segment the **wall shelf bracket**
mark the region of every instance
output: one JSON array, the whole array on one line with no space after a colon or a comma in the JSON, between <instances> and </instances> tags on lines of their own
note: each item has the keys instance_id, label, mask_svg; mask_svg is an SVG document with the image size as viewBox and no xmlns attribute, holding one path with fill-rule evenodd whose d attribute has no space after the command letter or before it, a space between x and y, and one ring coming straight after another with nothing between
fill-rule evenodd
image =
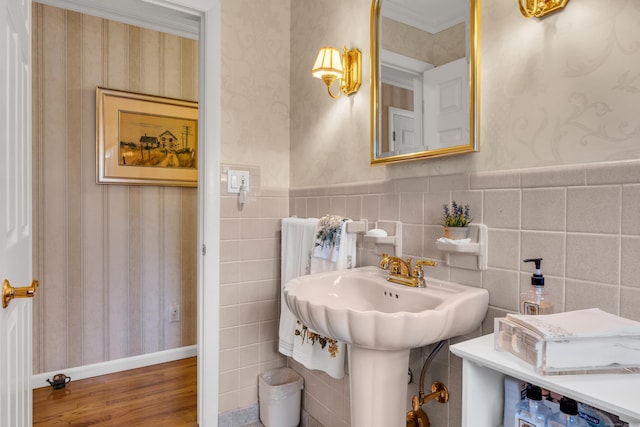
<instances>
[{"instance_id":1,"label":"wall shelf bracket","mask_svg":"<svg viewBox=\"0 0 640 427\"><path fill-rule=\"evenodd\" d=\"M482 224L470 224L468 237L470 238L470 243L458 244L440 241L436 241L436 248L441 251L445 252L445 261L448 266L453 267L475 270L486 270L488 267L487 259L488 247L488 229L486 225Z\"/></svg>"}]
</instances>

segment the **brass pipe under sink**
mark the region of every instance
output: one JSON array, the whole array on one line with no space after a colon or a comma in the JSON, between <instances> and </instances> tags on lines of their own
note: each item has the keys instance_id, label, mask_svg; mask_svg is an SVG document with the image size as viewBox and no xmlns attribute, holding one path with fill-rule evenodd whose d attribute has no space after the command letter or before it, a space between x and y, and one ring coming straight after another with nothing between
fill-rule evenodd
<instances>
[{"instance_id":1,"label":"brass pipe under sink","mask_svg":"<svg viewBox=\"0 0 640 427\"><path fill-rule=\"evenodd\" d=\"M430 364L444 344L445 340L441 340L436 346L429 355L423 366L420 377L420 386L418 395L413 396L412 401L412 410L406 413L406 427L430 427L430 422L428 417L421 407L426 403L434 399L440 403L444 403L448 402L449 396L448 390L444 384L440 382L434 382L431 388L432 392L425 396L424 391L424 380Z\"/></svg>"},{"instance_id":2,"label":"brass pipe under sink","mask_svg":"<svg viewBox=\"0 0 640 427\"><path fill-rule=\"evenodd\" d=\"M430 422L426 413L422 410L421 406L434 399L441 403L446 403L449 397L448 390L444 384L440 382L434 382L432 385L432 393L425 396L420 397L417 395L413 395L412 402L413 409L406 414L406 427L430 427Z\"/></svg>"}]
</instances>

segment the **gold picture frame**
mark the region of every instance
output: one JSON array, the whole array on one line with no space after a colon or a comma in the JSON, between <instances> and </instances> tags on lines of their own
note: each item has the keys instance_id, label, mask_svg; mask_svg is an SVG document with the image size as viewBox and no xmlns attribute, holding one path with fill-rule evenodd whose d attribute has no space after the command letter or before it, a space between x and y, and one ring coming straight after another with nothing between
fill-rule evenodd
<instances>
[{"instance_id":1,"label":"gold picture frame","mask_svg":"<svg viewBox=\"0 0 640 427\"><path fill-rule=\"evenodd\" d=\"M198 106L197 102L121 91L96 87L97 183L104 184L159 185L197 187L198 169Z\"/></svg>"}]
</instances>

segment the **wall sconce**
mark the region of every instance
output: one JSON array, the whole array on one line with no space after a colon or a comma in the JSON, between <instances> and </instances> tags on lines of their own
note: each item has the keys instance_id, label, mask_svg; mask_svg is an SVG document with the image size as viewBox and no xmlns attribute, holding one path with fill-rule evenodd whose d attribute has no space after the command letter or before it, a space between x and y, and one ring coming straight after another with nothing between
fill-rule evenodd
<instances>
[{"instance_id":1,"label":"wall sconce","mask_svg":"<svg viewBox=\"0 0 640 427\"><path fill-rule=\"evenodd\" d=\"M312 69L312 75L317 78L322 79L327 86L329 95L333 98L338 98L341 94L350 95L357 92L362 80L361 59L361 52L356 48L349 50L344 46L342 56L337 49L332 47L324 47L319 50L317 58ZM336 79L340 79L340 90L336 96L331 91L331 87Z\"/></svg>"},{"instance_id":2,"label":"wall sconce","mask_svg":"<svg viewBox=\"0 0 640 427\"><path fill-rule=\"evenodd\" d=\"M569 0L518 0L520 9L522 15L528 18L535 17L540 18L552 12L565 7Z\"/></svg>"}]
</instances>

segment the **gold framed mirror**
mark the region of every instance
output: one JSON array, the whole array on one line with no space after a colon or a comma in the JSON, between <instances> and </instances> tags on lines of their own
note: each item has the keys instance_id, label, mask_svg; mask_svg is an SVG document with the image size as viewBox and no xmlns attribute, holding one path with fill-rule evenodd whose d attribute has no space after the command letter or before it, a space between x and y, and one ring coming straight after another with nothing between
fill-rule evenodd
<instances>
[{"instance_id":1,"label":"gold framed mirror","mask_svg":"<svg viewBox=\"0 0 640 427\"><path fill-rule=\"evenodd\" d=\"M384 164L479 151L479 94L480 0L372 0L370 23L371 51L371 164Z\"/></svg>"}]
</instances>

